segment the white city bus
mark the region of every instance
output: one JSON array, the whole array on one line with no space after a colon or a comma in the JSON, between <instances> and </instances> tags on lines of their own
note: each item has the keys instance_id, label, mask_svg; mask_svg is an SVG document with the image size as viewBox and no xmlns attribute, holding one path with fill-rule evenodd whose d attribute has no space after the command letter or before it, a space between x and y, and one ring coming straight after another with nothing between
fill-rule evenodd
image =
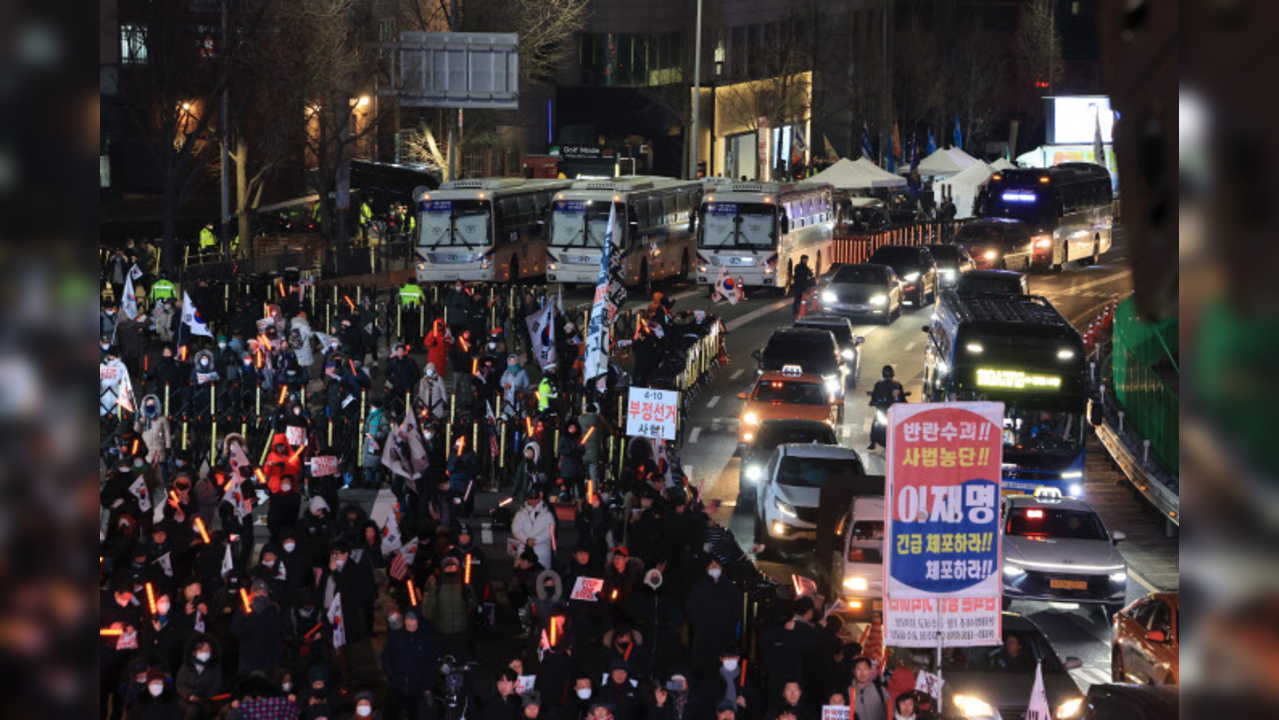
<instances>
[{"instance_id":1,"label":"white city bus","mask_svg":"<svg viewBox=\"0 0 1279 720\"><path fill-rule=\"evenodd\" d=\"M697 278L700 284L715 284L723 266L746 286L789 288L793 269L804 255L809 255L809 266L818 277L831 263L835 212L830 185L815 182L777 183L741 182L707 191L700 210L701 220L698 233Z\"/></svg>"},{"instance_id":2,"label":"white city bus","mask_svg":"<svg viewBox=\"0 0 1279 720\"><path fill-rule=\"evenodd\" d=\"M483 281L509 282L542 276L546 269L546 240L545 223L552 198L556 192L570 187L570 181L505 178L460 180L443 184L438 190L422 192L418 198L420 213L416 252L417 266L416 278L420 282Z\"/></svg>"},{"instance_id":3,"label":"white city bus","mask_svg":"<svg viewBox=\"0 0 1279 720\"><path fill-rule=\"evenodd\" d=\"M1111 176L1105 167L1089 163L1064 163L1050 168L1006 170L992 175L984 216L1019 220L1026 224L1032 236L1032 257L1026 261L1026 268L1039 267L1060 271L1066 263L1092 264L1111 249L1114 220Z\"/></svg>"},{"instance_id":4,"label":"white city bus","mask_svg":"<svg viewBox=\"0 0 1279 720\"><path fill-rule=\"evenodd\" d=\"M686 278L690 274L695 253L694 217L701 195L701 187L697 182L658 177L634 176L609 180L578 181L569 189L556 193L553 209L547 276L550 282L594 284L598 278L600 256L612 206L616 205L621 241L615 240L622 252L624 281L627 285L649 288L652 281L675 277Z\"/></svg>"}]
</instances>

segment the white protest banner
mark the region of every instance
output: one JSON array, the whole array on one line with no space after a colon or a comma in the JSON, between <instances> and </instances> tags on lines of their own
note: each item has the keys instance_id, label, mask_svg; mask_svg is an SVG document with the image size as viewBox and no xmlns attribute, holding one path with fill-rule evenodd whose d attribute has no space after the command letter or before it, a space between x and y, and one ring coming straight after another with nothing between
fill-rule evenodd
<instances>
[{"instance_id":1,"label":"white protest banner","mask_svg":"<svg viewBox=\"0 0 1279 720\"><path fill-rule=\"evenodd\" d=\"M286 440L289 446L296 448L307 444L307 437L306 428L302 426L287 426L285 429Z\"/></svg>"},{"instance_id":2,"label":"white protest banner","mask_svg":"<svg viewBox=\"0 0 1279 720\"><path fill-rule=\"evenodd\" d=\"M532 675L530 676L519 676L514 690L517 695L522 695L526 690L533 689L535 686L537 676Z\"/></svg>"},{"instance_id":3,"label":"white protest banner","mask_svg":"<svg viewBox=\"0 0 1279 720\"><path fill-rule=\"evenodd\" d=\"M821 720L850 720L850 707L843 705L824 705L822 708Z\"/></svg>"},{"instance_id":4,"label":"white protest banner","mask_svg":"<svg viewBox=\"0 0 1279 720\"><path fill-rule=\"evenodd\" d=\"M311 472L313 477L324 477L338 474L338 469L339 465L337 456L319 456L311 459Z\"/></svg>"},{"instance_id":5,"label":"white protest banner","mask_svg":"<svg viewBox=\"0 0 1279 720\"><path fill-rule=\"evenodd\" d=\"M940 642L943 647L998 646L1002 641L1002 579L1000 555L999 504L1001 482L1003 403L959 402L942 404L895 405L890 409L887 452L885 582L884 642L887 646L936 648Z\"/></svg>"},{"instance_id":6,"label":"white protest banner","mask_svg":"<svg viewBox=\"0 0 1279 720\"><path fill-rule=\"evenodd\" d=\"M631 387L629 393L626 435L631 436L675 440L678 415L679 397L678 391L641 388Z\"/></svg>"},{"instance_id":7,"label":"white protest banner","mask_svg":"<svg viewBox=\"0 0 1279 720\"><path fill-rule=\"evenodd\" d=\"M603 579L599 579L583 577L579 577L576 581L573 591L569 599L576 600L593 602L597 601L597 594L602 591L604 583Z\"/></svg>"}]
</instances>

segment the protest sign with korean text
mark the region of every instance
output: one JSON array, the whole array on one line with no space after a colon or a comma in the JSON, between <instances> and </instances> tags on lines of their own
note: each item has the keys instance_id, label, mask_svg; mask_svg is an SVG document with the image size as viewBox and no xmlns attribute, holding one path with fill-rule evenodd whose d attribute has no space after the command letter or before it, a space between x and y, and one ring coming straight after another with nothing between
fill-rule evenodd
<instances>
[{"instance_id":1,"label":"protest sign with korean text","mask_svg":"<svg viewBox=\"0 0 1279 720\"><path fill-rule=\"evenodd\" d=\"M676 440L676 435L679 407L679 391L661 390L631 387L629 391L626 435L634 437L644 437L667 440Z\"/></svg>"},{"instance_id":2,"label":"protest sign with korean text","mask_svg":"<svg viewBox=\"0 0 1279 720\"><path fill-rule=\"evenodd\" d=\"M999 523L1003 404L984 402L911 405L899 404L890 408L887 462L884 632L886 645L904 647L937 647L940 638L945 647L1000 645L1002 600Z\"/></svg>"},{"instance_id":3,"label":"protest sign with korean text","mask_svg":"<svg viewBox=\"0 0 1279 720\"><path fill-rule=\"evenodd\" d=\"M603 579L590 578L586 577L578 577L569 600L574 600L594 602L597 601L597 594L602 591L604 583Z\"/></svg>"}]
</instances>

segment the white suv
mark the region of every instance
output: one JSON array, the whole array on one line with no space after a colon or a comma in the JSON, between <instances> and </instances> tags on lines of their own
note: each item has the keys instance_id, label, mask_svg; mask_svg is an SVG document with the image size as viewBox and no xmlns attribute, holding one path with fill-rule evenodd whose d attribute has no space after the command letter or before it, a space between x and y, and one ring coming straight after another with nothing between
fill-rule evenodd
<instances>
[{"instance_id":1,"label":"white suv","mask_svg":"<svg viewBox=\"0 0 1279 720\"><path fill-rule=\"evenodd\" d=\"M822 486L829 481L866 475L861 459L855 450L836 446L807 444L783 444L775 450L764 470L758 486L755 519L755 542L770 549L797 541L814 541L816 537Z\"/></svg>"}]
</instances>

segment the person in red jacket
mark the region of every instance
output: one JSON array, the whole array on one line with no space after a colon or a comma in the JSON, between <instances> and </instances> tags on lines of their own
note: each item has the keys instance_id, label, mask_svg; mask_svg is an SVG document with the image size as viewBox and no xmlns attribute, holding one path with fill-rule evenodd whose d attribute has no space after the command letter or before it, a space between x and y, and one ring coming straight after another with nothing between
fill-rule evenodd
<instances>
[{"instance_id":1,"label":"person in red jacket","mask_svg":"<svg viewBox=\"0 0 1279 720\"><path fill-rule=\"evenodd\" d=\"M449 352L454 343L454 339L442 319L435 319L432 330L427 336L424 343L428 353L428 362L434 365L438 373L443 377L447 377Z\"/></svg>"},{"instance_id":2,"label":"person in red jacket","mask_svg":"<svg viewBox=\"0 0 1279 720\"><path fill-rule=\"evenodd\" d=\"M266 459L264 470L271 495L280 491L280 477L286 475L296 478L301 476L302 465L301 452L294 452L290 450L284 433L277 433L272 440L272 449Z\"/></svg>"}]
</instances>

